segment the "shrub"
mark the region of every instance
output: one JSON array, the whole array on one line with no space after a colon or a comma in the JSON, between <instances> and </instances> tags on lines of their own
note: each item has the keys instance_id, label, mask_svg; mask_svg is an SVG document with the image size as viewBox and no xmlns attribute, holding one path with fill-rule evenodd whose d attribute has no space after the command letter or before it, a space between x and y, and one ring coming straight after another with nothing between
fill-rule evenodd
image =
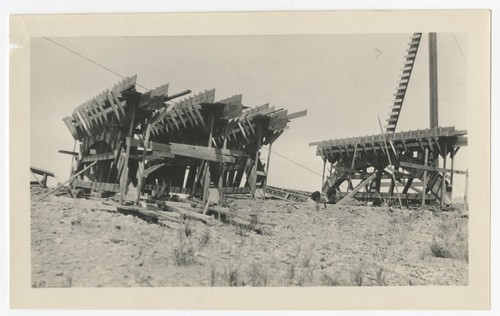
<instances>
[{"instance_id":1,"label":"shrub","mask_svg":"<svg viewBox=\"0 0 500 316\"><path fill-rule=\"evenodd\" d=\"M442 217L439 226L439 232L430 245L430 249L433 256L443 258L454 258L468 262L468 221L466 218L462 218L455 214Z\"/></svg>"},{"instance_id":2,"label":"shrub","mask_svg":"<svg viewBox=\"0 0 500 316\"><path fill-rule=\"evenodd\" d=\"M253 286L266 286L268 281L268 274L265 268L262 264L253 262L250 266L249 273L248 273L250 284Z\"/></svg>"},{"instance_id":3,"label":"shrub","mask_svg":"<svg viewBox=\"0 0 500 316\"><path fill-rule=\"evenodd\" d=\"M183 234L179 233L179 237L178 244L174 249L174 254L175 264L179 266L182 266L192 264L195 262L194 250L192 245L189 242Z\"/></svg>"},{"instance_id":4,"label":"shrub","mask_svg":"<svg viewBox=\"0 0 500 316\"><path fill-rule=\"evenodd\" d=\"M321 285L328 286L340 286L339 274L340 273L336 272L332 274L324 272L323 272L321 276L320 281Z\"/></svg>"},{"instance_id":5,"label":"shrub","mask_svg":"<svg viewBox=\"0 0 500 316\"><path fill-rule=\"evenodd\" d=\"M199 240L202 247L205 247L208 243L210 241L211 235L210 230L206 229L205 229L202 234Z\"/></svg>"}]
</instances>

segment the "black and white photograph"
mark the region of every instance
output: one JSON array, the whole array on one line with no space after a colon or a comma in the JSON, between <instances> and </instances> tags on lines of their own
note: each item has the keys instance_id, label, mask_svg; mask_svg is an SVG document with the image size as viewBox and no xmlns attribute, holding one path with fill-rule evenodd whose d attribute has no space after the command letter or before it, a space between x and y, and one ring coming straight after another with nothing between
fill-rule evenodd
<instances>
[{"instance_id":1,"label":"black and white photograph","mask_svg":"<svg viewBox=\"0 0 500 316\"><path fill-rule=\"evenodd\" d=\"M224 288L253 288L348 289L468 288L471 283L473 257L470 222L476 214L473 191L481 181L487 190L490 178L478 180L476 157L489 152L489 132L479 137L470 108L476 106L479 114L488 108L470 98L471 85L477 85L470 66L475 65L471 34L461 29L393 28L383 30L321 33L277 32L266 34L207 34L90 36L40 34L29 38L29 132L29 203L29 277L31 290L78 288Z\"/></svg>"}]
</instances>

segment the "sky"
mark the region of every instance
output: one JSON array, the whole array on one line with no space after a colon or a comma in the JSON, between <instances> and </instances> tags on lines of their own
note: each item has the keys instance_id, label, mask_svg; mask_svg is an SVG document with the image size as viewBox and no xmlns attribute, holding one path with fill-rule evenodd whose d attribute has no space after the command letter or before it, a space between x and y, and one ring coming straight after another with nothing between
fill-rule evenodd
<instances>
[{"instance_id":1,"label":"sky","mask_svg":"<svg viewBox=\"0 0 500 316\"><path fill-rule=\"evenodd\" d=\"M79 37L51 39L92 60L124 76L138 75L137 82L150 89L170 82L169 92L174 93L189 89L195 93L208 89L216 88L216 99L221 99L237 94L243 94L243 105L252 107L268 103L272 106L288 109L289 113L307 109L307 116L293 120L288 129L273 145L273 151L296 162L295 164L277 155L272 155L268 183L273 186L310 191L320 190L323 162L315 153L315 147L307 146L310 142L339 138L380 134L377 116L384 122L389 112L411 34L339 34L335 35L245 36L113 37ZM56 172L56 179L50 179L49 186L64 181L69 177L71 157L56 152L61 149L73 150L74 140L61 119L71 114L74 108L122 79L118 76L42 38L31 38L31 108L30 153L31 165ZM467 103L467 37L459 33L439 33L438 40L439 125L467 129L466 107ZM428 35L424 33L396 131L424 129L429 127ZM467 169L467 149L463 148L455 160L455 169ZM463 195L463 181L458 180L454 195ZM263 157L267 157L267 151L262 149ZM137 86L139 92L146 91Z\"/></svg>"}]
</instances>

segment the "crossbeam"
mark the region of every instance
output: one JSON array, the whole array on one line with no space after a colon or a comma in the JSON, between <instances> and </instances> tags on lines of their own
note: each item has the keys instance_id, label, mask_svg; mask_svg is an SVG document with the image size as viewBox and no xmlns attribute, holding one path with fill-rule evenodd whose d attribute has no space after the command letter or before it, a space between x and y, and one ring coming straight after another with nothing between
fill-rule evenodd
<instances>
[{"instance_id":1,"label":"crossbeam","mask_svg":"<svg viewBox=\"0 0 500 316\"><path fill-rule=\"evenodd\" d=\"M468 171L462 171L458 170L448 169L437 167L420 165L418 164L401 161L399 163L400 166L422 170L438 172L451 173L466 175L468 175Z\"/></svg>"}]
</instances>

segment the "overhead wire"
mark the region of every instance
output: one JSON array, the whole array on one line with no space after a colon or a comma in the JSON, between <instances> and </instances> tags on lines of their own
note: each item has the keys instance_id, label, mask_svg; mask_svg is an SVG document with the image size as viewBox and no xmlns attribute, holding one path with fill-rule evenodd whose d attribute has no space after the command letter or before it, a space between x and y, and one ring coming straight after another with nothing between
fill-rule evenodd
<instances>
[{"instance_id":1,"label":"overhead wire","mask_svg":"<svg viewBox=\"0 0 500 316\"><path fill-rule=\"evenodd\" d=\"M76 55L88 61L89 62L110 72L117 76L121 77L122 79L126 79L126 77L115 71L91 59L67 47L49 38L44 36L43 38L52 43ZM151 90L150 89L138 83L135 84L147 90Z\"/></svg>"},{"instance_id":2,"label":"overhead wire","mask_svg":"<svg viewBox=\"0 0 500 316\"><path fill-rule=\"evenodd\" d=\"M468 66L468 64L462 49L454 33L452 33L452 35L458 48L463 59L466 65Z\"/></svg>"},{"instance_id":3,"label":"overhead wire","mask_svg":"<svg viewBox=\"0 0 500 316\"><path fill-rule=\"evenodd\" d=\"M274 150L271 150L271 152L290 162L294 164L319 176L321 177L323 176L319 173L291 159L287 157L282 155ZM265 147L261 147L267 150L269 150L269 149Z\"/></svg>"}]
</instances>

